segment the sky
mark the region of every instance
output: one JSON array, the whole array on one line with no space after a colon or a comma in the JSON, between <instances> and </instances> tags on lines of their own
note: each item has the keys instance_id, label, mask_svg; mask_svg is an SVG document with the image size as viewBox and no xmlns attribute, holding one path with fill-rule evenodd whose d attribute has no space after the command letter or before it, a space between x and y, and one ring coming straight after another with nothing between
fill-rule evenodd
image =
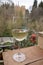
<instances>
[{"instance_id":1,"label":"sky","mask_svg":"<svg viewBox=\"0 0 43 65\"><path fill-rule=\"evenodd\" d=\"M14 5L18 5L18 1L19 3L20 6L25 5L25 8L28 9L32 7L34 0L11 0L16 4ZM38 1L38 5L41 1L43 1L43 0L36 0Z\"/></svg>"}]
</instances>

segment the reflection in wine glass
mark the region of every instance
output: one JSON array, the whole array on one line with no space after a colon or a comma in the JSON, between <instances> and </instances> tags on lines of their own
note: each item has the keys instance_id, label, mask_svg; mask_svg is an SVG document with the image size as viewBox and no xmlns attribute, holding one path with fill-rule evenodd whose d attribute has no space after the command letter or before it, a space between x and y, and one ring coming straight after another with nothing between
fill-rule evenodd
<instances>
[{"instance_id":1,"label":"reflection in wine glass","mask_svg":"<svg viewBox=\"0 0 43 65\"><path fill-rule=\"evenodd\" d=\"M20 42L27 38L28 32L28 30L26 29L13 29L12 32L13 36L16 40ZM17 62L21 62L25 60L26 56L25 58L25 54L21 53L23 52L19 52L17 53L13 55L13 59L17 61ZM20 43L19 45L19 51L20 51Z\"/></svg>"}]
</instances>

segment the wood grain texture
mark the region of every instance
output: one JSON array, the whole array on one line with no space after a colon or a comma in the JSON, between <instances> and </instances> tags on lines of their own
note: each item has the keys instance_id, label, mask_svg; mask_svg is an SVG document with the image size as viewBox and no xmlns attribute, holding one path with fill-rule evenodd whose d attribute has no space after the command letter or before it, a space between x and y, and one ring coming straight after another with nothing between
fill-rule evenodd
<instances>
[{"instance_id":1,"label":"wood grain texture","mask_svg":"<svg viewBox=\"0 0 43 65\"><path fill-rule=\"evenodd\" d=\"M10 50L6 52L3 52L3 55L4 65L25 65L27 63L36 59L43 58L43 49L42 49L37 46L31 46L33 47L23 48L21 49L21 53L22 51L26 56L26 60L23 62L19 63L14 60L13 61L13 57L12 59L13 55L19 51L18 49L16 50ZM43 65L43 60L42 60L35 62L28 65Z\"/></svg>"}]
</instances>

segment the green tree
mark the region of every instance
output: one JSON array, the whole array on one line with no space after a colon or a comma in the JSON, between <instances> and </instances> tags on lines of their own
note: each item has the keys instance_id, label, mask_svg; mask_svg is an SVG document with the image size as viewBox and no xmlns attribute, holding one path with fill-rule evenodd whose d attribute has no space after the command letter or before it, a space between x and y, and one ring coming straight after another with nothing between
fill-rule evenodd
<instances>
[{"instance_id":1,"label":"green tree","mask_svg":"<svg viewBox=\"0 0 43 65\"><path fill-rule=\"evenodd\" d=\"M33 7L37 8L37 0L34 0L34 2Z\"/></svg>"},{"instance_id":2,"label":"green tree","mask_svg":"<svg viewBox=\"0 0 43 65\"><path fill-rule=\"evenodd\" d=\"M42 7L43 9L43 2L41 1L39 5L39 7Z\"/></svg>"}]
</instances>

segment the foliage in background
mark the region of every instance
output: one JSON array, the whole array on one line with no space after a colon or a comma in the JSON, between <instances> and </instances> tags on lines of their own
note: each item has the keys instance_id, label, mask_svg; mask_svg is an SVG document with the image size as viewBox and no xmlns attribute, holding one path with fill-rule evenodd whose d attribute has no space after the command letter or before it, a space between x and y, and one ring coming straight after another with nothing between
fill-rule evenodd
<instances>
[{"instance_id":1,"label":"foliage in background","mask_svg":"<svg viewBox=\"0 0 43 65\"><path fill-rule=\"evenodd\" d=\"M18 6L16 7L16 6L14 6L13 2L11 6L9 3L3 3L2 5L0 5L0 38L1 36L12 36L12 33L11 32L13 28L20 28L21 26L23 29L26 25L29 29L35 30L35 31L43 31L43 2L41 1L40 4L37 6L37 0L34 0L34 2L32 7L32 10L30 14L28 9L26 9L25 8L22 10L22 7ZM13 20L13 16L14 16L14 20ZM18 17L18 18L15 18L15 17ZM17 9L16 8L17 8ZM25 14L24 14L25 13ZM20 17L20 18L19 17ZM16 26L17 25L17 26Z\"/></svg>"},{"instance_id":2,"label":"foliage in background","mask_svg":"<svg viewBox=\"0 0 43 65\"><path fill-rule=\"evenodd\" d=\"M39 7L43 8L43 2L41 1L39 5Z\"/></svg>"},{"instance_id":3,"label":"foliage in background","mask_svg":"<svg viewBox=\"0 0 43 65\"><path fill-rule=\"evenodd\" d=\"M21 43L20 43L16 41L15 44L17 47L19 43L20 45L20 47L23 48L33 46L38 44L37 37L37 36L34 31L30 30L28 33L28 36L26 40L25 38L22 42L21 40ZM36 37L34 41L36 42L32 42L31 39L31 35L34 34L36 35Z\"/></svg>"}]
</instances>

